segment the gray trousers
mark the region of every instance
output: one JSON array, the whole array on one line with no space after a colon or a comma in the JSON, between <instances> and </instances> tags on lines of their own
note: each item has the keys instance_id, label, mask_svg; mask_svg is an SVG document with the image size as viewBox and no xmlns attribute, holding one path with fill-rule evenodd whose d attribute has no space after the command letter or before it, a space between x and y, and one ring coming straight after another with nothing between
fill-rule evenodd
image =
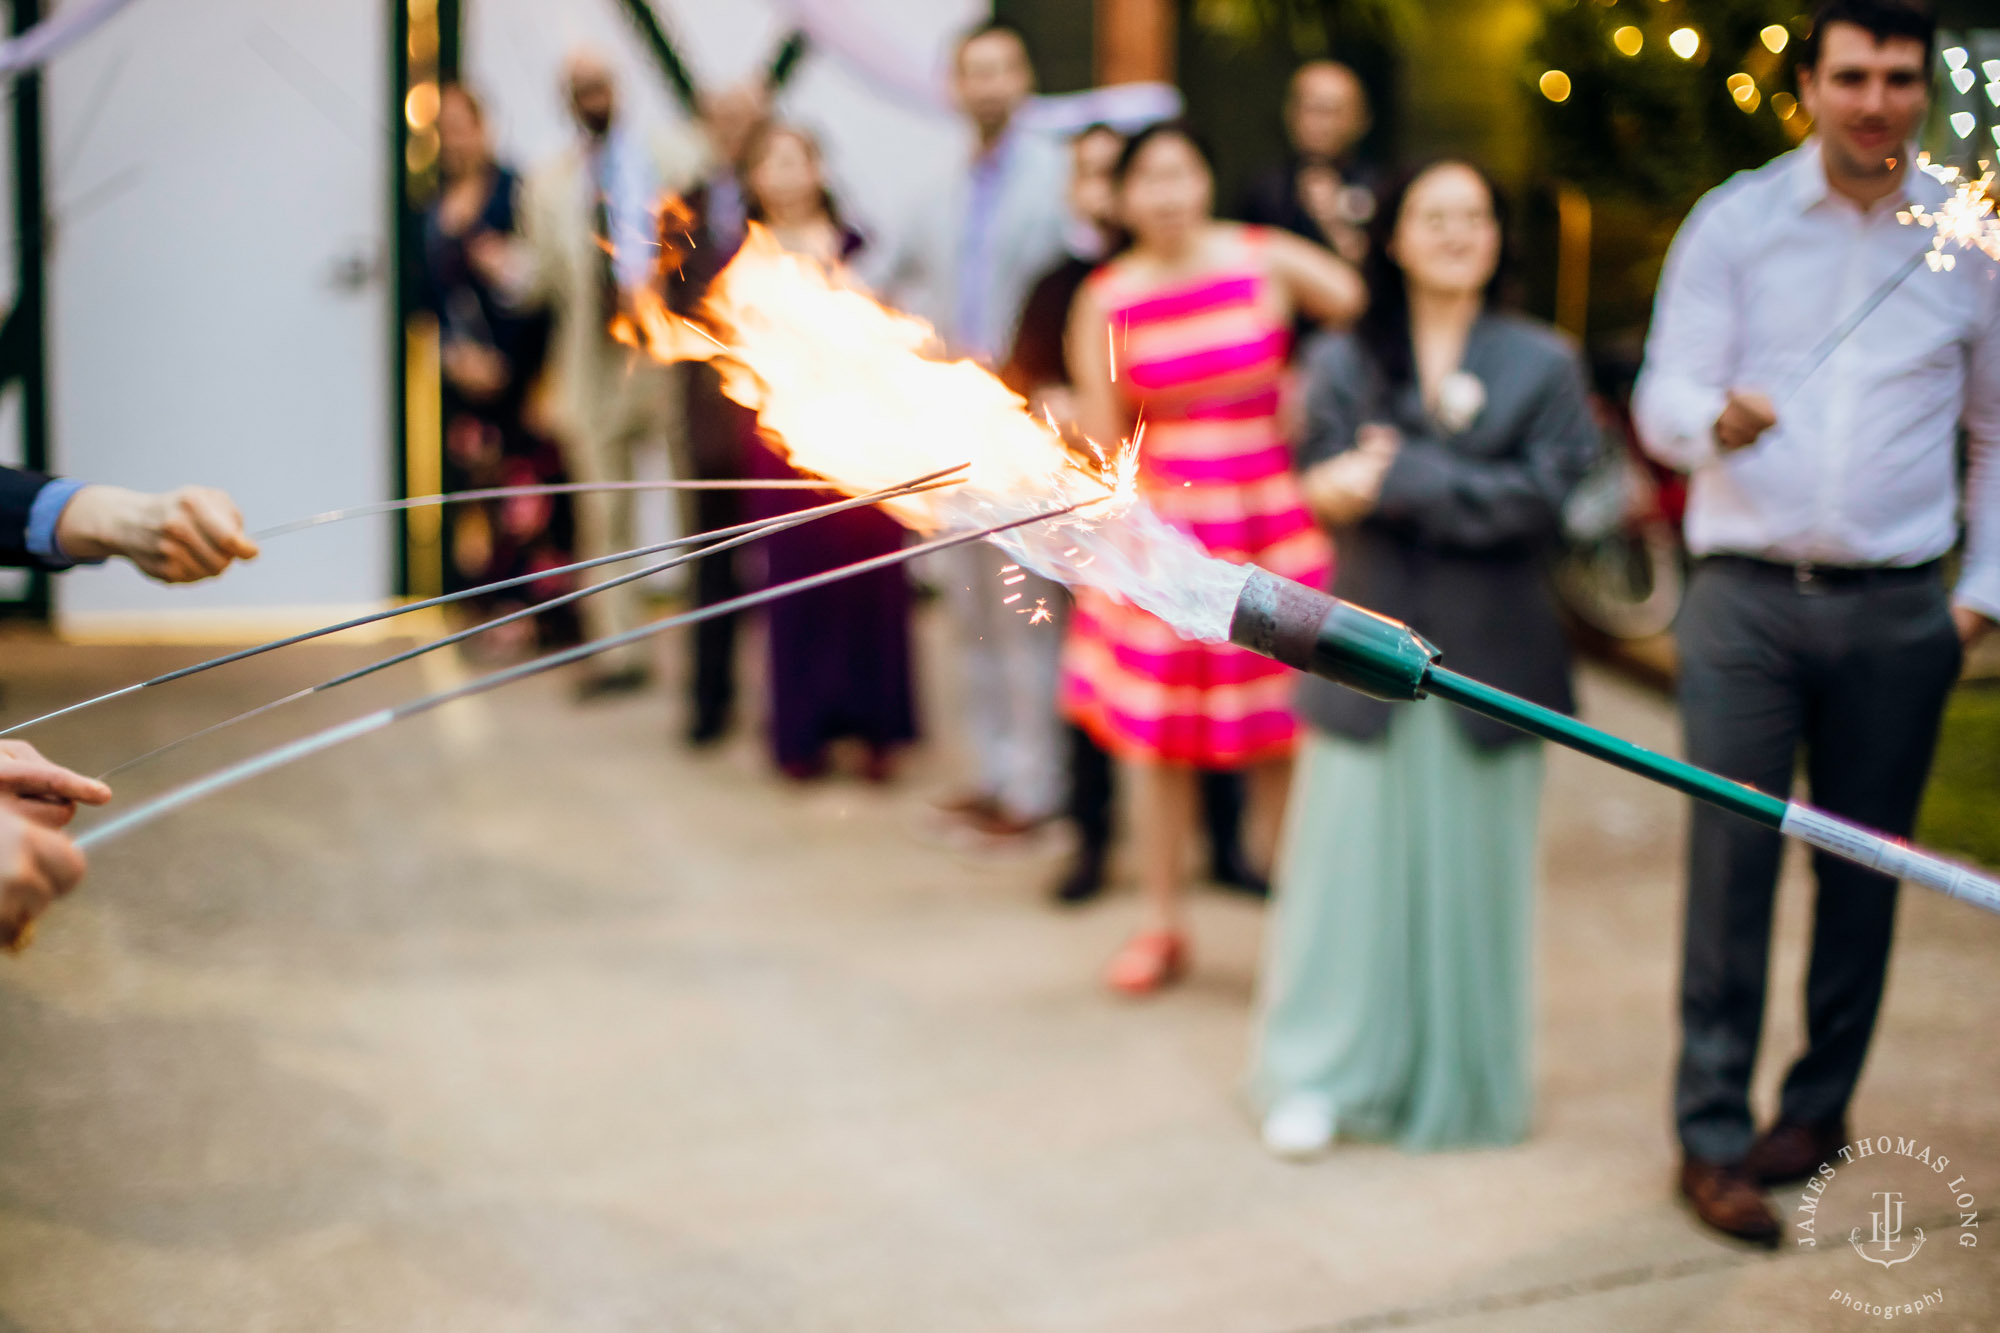
<instances>
[{"instance_id":1,"label":"gray trousers","mask_svg":"<svg viewBox=\"0 0 2000 1333\"><path fill-rule=\"evenodd\" d=\"M1909 836L1932 758L1943 706L1960 668L1961 649L1937 573L1846 585L1798 583L1787 570L1719 560L1698 565L1679 619L1680 701L1689 760L1774 794L1789 795L1801 748L1813 804L1897 836ZM1782 842L1779 834L1702 803L1695 803L1690 834L1681 1006L1683 1037L1674 1097L1678 1132L1686 1153L1705 1160L1733 1164L1746 1154L1754 1136L1748 1093L1763 1020L1773 906ZM1880 1003L1893 931L1897 884L1886 877L1816 851L1812 861L1817 887L1806 994L1807 1046L1784 1080L1778 1118L1818 1125L1842 1119L1864 1062Z\"/></svg>"}]
</instances>

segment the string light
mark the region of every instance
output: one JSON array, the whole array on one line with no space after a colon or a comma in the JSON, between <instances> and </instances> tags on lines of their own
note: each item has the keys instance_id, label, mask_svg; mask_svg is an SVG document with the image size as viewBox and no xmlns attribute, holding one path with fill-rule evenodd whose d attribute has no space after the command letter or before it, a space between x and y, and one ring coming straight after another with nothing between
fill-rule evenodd
<instances>
[{"instance_id":1,"label":"string light","mask_svg":"<svg viewBox=\"0 0 2000 1333\"><path fill-rule=\"evenodd\" d=\"M1796 100L1792 95L1784 92L1773 93L1771 103L1774 112L1781 121L1788 121L1796 114L1798 107Z\"/></svg>"},{"instance_id":2,"label":"string light","mask_svg":"<svg viewBox=\"0 0 2000 1333\"><path fill-rule=\"evenodd\" d=\"M1628 25L1618 28L1612 35L1612 42L1618 51L1628 57L1636 56L1642 49L1644 40L1642 31L1637 26Z\"/></svg>"},{"instance_id":3,"label":"string light","mask_svg":"<svg viewBox=\"0 0 2000 1333\"><path fill-rule=\"evenodd\" d=\"M1691 27L1682 27L1674 30L1668 37L1668 45L1675 54L1684 60L1692 59L1701 47L1701 37L1698 31Z\"/></svg>"},{"instance_id":4,"label":"string light","mask_svg":"<svg viewBox=\"0 0 2000 1333\"><path fill-rule=\"evenodd\" d=\"M1563 70L1551 69L1544 72L1538 80L1539 91L1551 102L1560 103L1566 100L1570 95L1572 87L1570 78Z\"/></svg>"},{"instance_id":5,"label":"string light","mask_svg":"<svg viewBox=\"0 0 2000 1333\"><path fill-rule=\"evenodd\" d=\"M1789 41L1789 31L1781 24L1772 24L1763 28L1759 35L1764 46L1773 54L1782 53Z\"/></svg>"}]
</instances>

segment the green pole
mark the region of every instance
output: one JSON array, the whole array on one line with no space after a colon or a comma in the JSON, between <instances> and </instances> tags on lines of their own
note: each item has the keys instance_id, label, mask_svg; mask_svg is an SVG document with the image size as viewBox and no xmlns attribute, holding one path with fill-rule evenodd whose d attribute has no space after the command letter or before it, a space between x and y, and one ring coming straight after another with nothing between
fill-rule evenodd
<instances>
[{"instance_id":1,"label":"green pole","mask_svg":"<svg viewBox=\"0 0 2000 1333\"><path fill-rule=\"evenodd\" d=\"M1238 598L1230 628L1231 642L1384 701L1409 702L1434 696L1645 777L1835 855L1895 878L1909 880L2000 914L2000 880L1801 803L1790 801L1639 746L1584 722L1438 665L1441 653L1407 625L1253 567Z\"/></svg>"},{"instance_id":2,"label":"green pole","mask_svg":"<svg viewBox=\"0 0 2000 1333\"><path fill-rule=\"evenodd\" d=\"M1424 692L1664 784L1773 829L1781 829L1789 804L1783 799L1635 744L1571 717L1437 665L1429 666L1424 676Z\"/></svg>"}]
</instances>

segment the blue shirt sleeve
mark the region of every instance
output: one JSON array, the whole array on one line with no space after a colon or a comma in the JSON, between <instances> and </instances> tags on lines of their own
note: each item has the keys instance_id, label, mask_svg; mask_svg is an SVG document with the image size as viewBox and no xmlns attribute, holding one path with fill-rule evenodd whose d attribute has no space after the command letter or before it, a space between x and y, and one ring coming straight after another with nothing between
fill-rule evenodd
<instances>
[{"instance_id":1,"label":"blue shirt sleeve","mask_svg":"<svg viewBox=\"0 0 2000 1333\"><path fill-rule=\"evenodd\" d=\"M29 552L52 569L68 568L78 563L103 563L99 561L77 562L63 554L57 539L57 529L60 518L70 501L85 483L76 480L53 478L37 492L31 504L25 534L25 543Z\"/></svg>"}]
</instances>

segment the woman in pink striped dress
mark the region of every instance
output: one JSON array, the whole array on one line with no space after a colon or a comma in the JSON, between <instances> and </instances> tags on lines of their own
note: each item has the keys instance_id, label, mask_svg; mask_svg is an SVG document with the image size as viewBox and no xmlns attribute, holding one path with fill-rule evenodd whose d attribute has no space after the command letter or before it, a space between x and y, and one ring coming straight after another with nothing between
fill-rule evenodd
<instances>
[{"instance_id":1,"label":"woman in pink striped dress","mask_svg":"<svg viewBox=\"0 0 2000 1333\"><path fill-rule=\"evenodd\" d=\"M1332 552L1301 502L1277 411L1296 312L1341 325L1357 317L1366 299L1360 276L1330 253L1289 234L1214 221L1210 164L1185 127L1169 122L1130 139L1117 167L1120 213L1133 243L1085 284L1072 307L1068 346L1081 427L1100 441L1125 437L1144 421L1138 485L1156 511L1219 556L1323 587ZM1064 710L1131 769L1142 886L1150 919L1113 960L1106 979L1115 990L1143 995L1179 977L1188 959L1180 903L1199 769L1243 769L1249 774L1252 841L1268 862L1298 734L1288 669L1239 648L1182 640L1165 622L1103 593L1080 591L1065 649Z\"/></svg>"}]
</instances>

